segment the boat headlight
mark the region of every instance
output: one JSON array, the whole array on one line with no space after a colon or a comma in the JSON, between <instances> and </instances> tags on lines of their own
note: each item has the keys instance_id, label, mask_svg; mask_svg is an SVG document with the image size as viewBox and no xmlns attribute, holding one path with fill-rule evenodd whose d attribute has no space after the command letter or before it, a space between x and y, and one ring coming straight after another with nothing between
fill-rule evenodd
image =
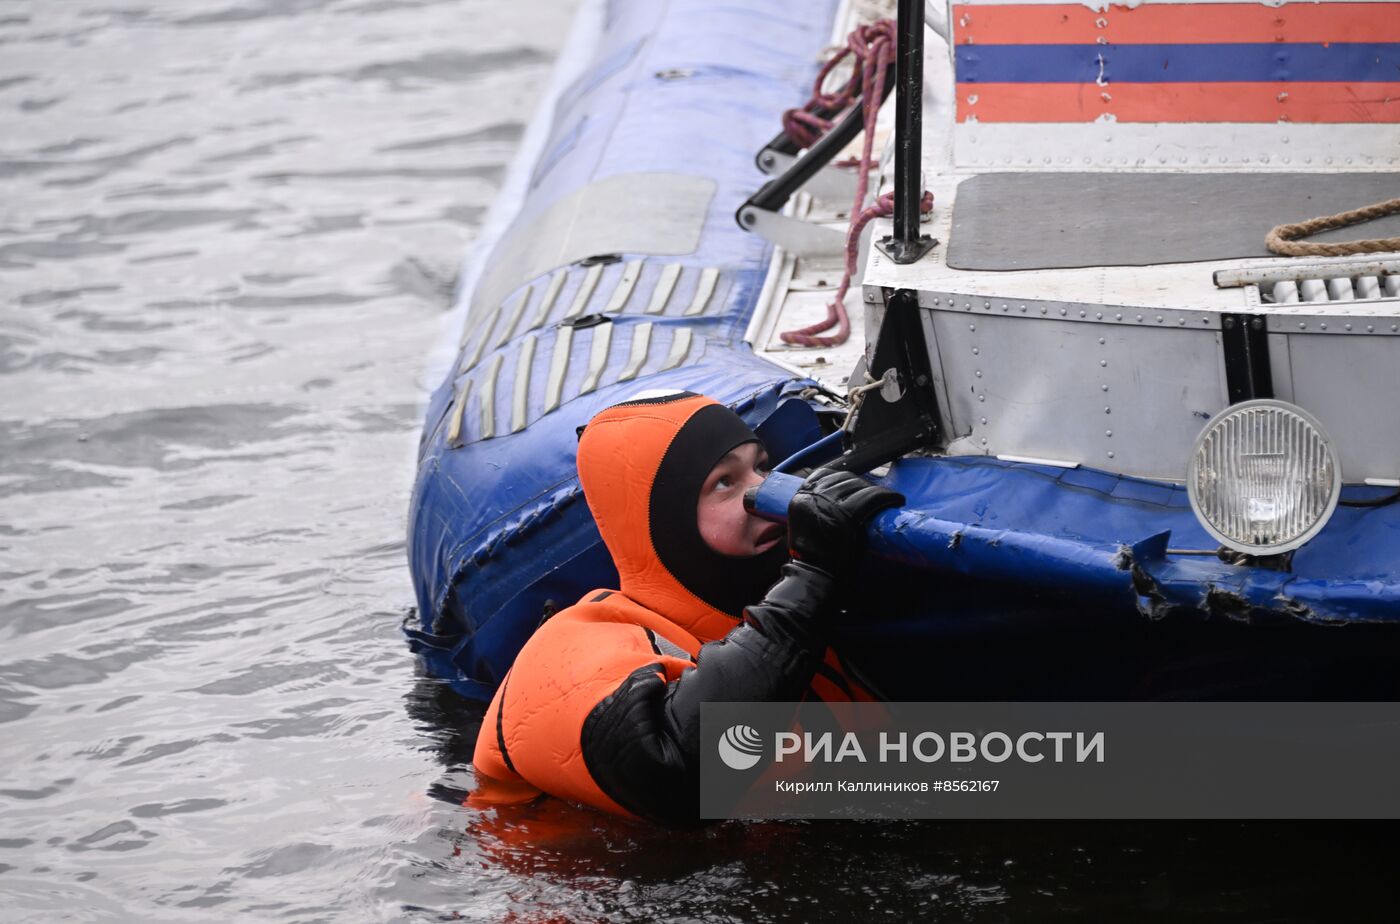
<instances>
[{"instance_id":1,"label":"boat headlight","mask_svg":"<svg viewBox=\"0 0 1400 924\"><path fill-rule=\"evenodd\" d=\"M1251 555L1277 554L1299 548L1322 529L1337 507L1342 478L1339 458L1333 444L1317 420L1302 409L1282 401L1268 399L1246 401L1226 408L1211 419L1197 440L1189 466L1187 484L1191 508L1209 534L1229 548Z\"/></svg>"}]
</instances>

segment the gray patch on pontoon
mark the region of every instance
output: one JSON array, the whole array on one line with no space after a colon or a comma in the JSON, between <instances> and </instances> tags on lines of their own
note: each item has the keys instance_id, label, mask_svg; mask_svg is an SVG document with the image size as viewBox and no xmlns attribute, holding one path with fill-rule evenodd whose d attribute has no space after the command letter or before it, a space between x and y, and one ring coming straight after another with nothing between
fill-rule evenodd
<instances>
[{"instance_id":1,"label":"gray patch on pontoon","mask_svg":"<svg viewBox=\"0 0 1400 924\"><path fill-rule=\"evenodd\" d=\"M511 433L518 432L525 427L527 420L528 397L531 372L537 340L536 334L529 334L522 341L517 362L512 401L512 420Z\"/></svg>"},{"instance_id":2,"label":"gray patch on pontoon","mask_svg":"<svg viewBox=\"0 0 1400 924\"><path fill-rule=\"evenodd\" d=\"M557 330L546 387L546 395L542 413L547 413L558 407L561 399L563 382L567 371L573 334L573 327L561 327Z\"/></svg>"},{"instance_id":3,"label":"gray patch on pontoon","mask_svg":"<svg viewBox=\"0 0 1400 924\"><path fill-rule=\"evenodd\" d=\"M605 370L609 353L613 327L613 323L605 323L593 327L589 366L579 392L580 396L589 393L595 389L602 374Z\"/></svg>"},{"instance_id":4,"label":"gray patch on pontoon","mask_svg":"<svg viewBox=\"0 0 1400 924\"><path fill-rule=\"evenodd\" d=\"M553 274L542 298L534 320L531 324L530 329L537 329L545 323L554 304L568 276L567 271L560 269Z\"/></svg>"},{"instance_id":5,"label":"gray patch on pontoon","mask_svg":"<svg viewBox=\"0 0 1400 924\"><path fill-rule=\"evenodd\" d=\"M618 379L619 382L629 381L637 376L648 357L650 341L653 327L653 323L644 323L635 326L631 344L628 362Z\"/></svg>"},{"instance_id":6,"label":"gray patch on pontoon","mask_svg":"<svg viewBox=\"0 0 1400 924\"><path fill-rule=\"evenodd\" d=\"M1265 236L1273 227L1358 208L1400 195L1400 180L1395 173L1317 174L1002 174L976 176L958 185L946 263L954 269L996 271L1107 266L1133 266L1275 256L1264 247ZM1320 243L1400 235L1400 215L1309 237Z\"/></svg>"},{"instance_id":7,"label":"gray patch on pontoon","mask_svg":"<svg viewBox=\"0 0 1400 924\"><path fill-rule=\"evenodd\" d=\"M684 313L685 316L693 316L703 312L714 292L719 276L719 272L717 268L710 267L703 270L700 277L694 297Z\"/></svg>"},{"instance_id":8,"label":"gray patch on pontoon","mask_svg":"<svg viewBox=\"0 0 1400 924\"><path fill-rule=\"evenodd\" d=\"M614 313L621 312L625 306L636 284L642 268L643 260L634 260L627 263L604 310L605 313Z\"/></svg>"},{"instance_id":9,"label":"gray patch on pontoon","mask_svg":"<svg viewBox=\"0 0 1400 924\"><path fill-rule=\"evenodd\" d=\"M663 313L679 278L682 268L680 264L667 264L662 269L646 311L649 314L659 314Z\"/></svg>"},{"instance_id":10,"label":"gray patch on pontoon","mask_svg":"<svg viewBox=\"0 0 1400 924\"><path fill-rule=\"evenodd\" d=\"M565 319L575 318L581 315L591 298L601 276L603 269L603 264L594 264L589 266L569 308L564 315Z\"/></svg>"},{"instance_id":11,"label":"gray patch on pontoon","mask_svg":"<svg viewBox=\"0 0 1400 924\"><path fill-rule=\"evenodd\" d=\"M698 248L705 219L718 184L711 178L672 173L633 173L614 176L592 182L551 206L525 226L517 226L494 248L473 297L473 305L498 303L510 292L552 270L598 254L621 253L657 256L692 254Z\"/></svg>"},{"instance_id":12,"label":"gray patch on pontoon","mask_svg":"<svg viewBox=\"0 0 1400 924\"><path fill-rule=\"evenodd\" d=\"M493 358L485 374L480 393L481 424L480 439L489 439L495 436L495 392L498 375L505 354L497 353Z\"/></svg>"}]
</instances>

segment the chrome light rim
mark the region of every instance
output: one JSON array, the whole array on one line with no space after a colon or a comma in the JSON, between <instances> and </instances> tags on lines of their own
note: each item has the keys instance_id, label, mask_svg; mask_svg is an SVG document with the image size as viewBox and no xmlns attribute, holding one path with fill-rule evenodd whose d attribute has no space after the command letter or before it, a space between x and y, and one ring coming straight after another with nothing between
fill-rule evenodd
<instances>
[{"instance_id":1,"label":"chrome light rim","mask_svg":"<svg viewBox=\"0 0 1400 924\"><path fill-rule=\"evenodd\" d=\"M1253 399L1228 406L1209 419L1194 443L1187 470L1187 489L1190 506L1198 521L1208 534L1228 548L1248 555L1263 556L1287 553L1303 546L1325 528L1338 506L1342 484L1341 460L1335 444L1318 419L1302 407L1277 399ZM1312 526L1301 533L1286 540L1265 544L1252 544L1235 539L1218 529L1202 512L1204 506L1199 487L1199 471L1202 449L1223 422L1232 416L1246 413L1257 409L1279 410L1294 415L1313 430L1327 453L1331 463L1332 475L1328 498L1322 512Z\"/></svg>"}]
</instances>

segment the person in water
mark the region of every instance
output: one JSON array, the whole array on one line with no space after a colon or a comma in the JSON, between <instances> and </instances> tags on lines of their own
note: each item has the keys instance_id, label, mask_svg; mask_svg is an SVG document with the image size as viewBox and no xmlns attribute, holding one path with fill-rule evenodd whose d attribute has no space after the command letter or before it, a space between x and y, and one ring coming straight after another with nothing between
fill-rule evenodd
<instances>
[{"instance_id":1,"label":"person in water","mask_svg":"<svg viewBox=\"0 0 1400 924\"><path fill-rule=\"evenodd\" d=\"M742 496L766 476L769 464L763 445L739 416L712 399L684 392L635 399L604 409L581 431L577 464L584 494L620 576L618 590L595 590L548 620L532 635L501 683L484 717L473 757L479 785L470 802L477 805L525 801L543 792L617 813L664 823L692 823L698 818L700 705L705 702L873 700L846 672L828 645L837 589L863 552L865 528L877 511L904 503L901 496L851 473L818 469L791 501L787 530L747 512Z\"/></svg>"}]
</instances>

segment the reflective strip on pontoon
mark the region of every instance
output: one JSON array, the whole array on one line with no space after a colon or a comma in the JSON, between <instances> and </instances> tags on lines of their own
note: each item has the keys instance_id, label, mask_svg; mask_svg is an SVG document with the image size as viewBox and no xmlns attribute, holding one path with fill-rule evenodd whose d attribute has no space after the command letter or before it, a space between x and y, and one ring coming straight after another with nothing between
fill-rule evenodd
<instances>
[{"instance_id":1,"label":"reflective strip on pontoon","mask_svg":"<svg viewBox=\"0 0 1400 924\"><path fill-rule=\"evenodd\" d=\"M472 380L468 378L463 381L451 412L451 416L447 438L447 444L453 448L460 448L462 441L461 437L464 411L467 400L472 388Z\"/></svg>"},{"instance_id":2,"label":"reflective strip on pontoon","mask_svg":"<svg viewBox=\"0 0 1400 924\"><path fill-rule=\"evenodd\" d=\"M523 339L517 361L512 400L512 416L511 433L518 432L524 428L527 418L527 404L532 365L538 336L530 334Z\"/></svg>"},{"instance_id":3,"label":"reflective strip on pontoon","mask_svg":"<svg viewBox=\"0 0 1400 924\"><path fill-rule=\"evenodd\" d=\"M566 270L561 269L554 273L542 297L541 302L534 319L530 326L531 330L537 329L543 325L547 319L549 314L568 275Z\"/></svg>"},{"instance_id":4,"label":"reflective strip on pontoon","mask_svg":"<svg viewBox=\"0 0 1400 924\"><path fill-rule=\"evenodd\" d=\"M532 287L527 286L516 298L512 304L506 321L493 347L498 348L504 345L512 336L529 300L532 293Z\"/></svg>"},{"instance_id":5,"label":"reflective strip on pontoon","mask_svg":"<svg viewBox=\"0 0 1400 924\"><path fill-rule=\"evenodd\" d=\"M476 346L471 355L462 365L460 371L465 372L473 368L478 362L485 351L490 336L500 313L500 306L496 306L491 311L489 315L478 328L479 338Z\"/></svg>"},{"instance_id":6,"label":"reflective strip on pontoon","mask_svg":"<svg viewBox=\"0 0 1400 924\"><path fill-rule=\"evenodd\" d=\"M548 413L559 406L562 393L563 382L567 371L573 333L573 327L560 327L556 335L546 387L546 394L543 412Z\"/></svg>"},{"instance_id":7,"label":"reflective strip on pontoon","mask_svg":"<svg viewBox=\"0 0 1400 924\"><path fill-rule=\"evenodd\" d=\"M603 264L594 264L587 269L581 284L564 318L569 319L580 316L590 300L600 278L603 268Z\"/></svg>"},{"instance_id":8,"label":"reflective strip on pontoon","mask_svg":"<svg viewBox=\"0 0 1400 924\"><path fill-rule=\"evenodd\" d=\"M689 352L693 336L692 330L688 328L676 330L669 354L661 367L662 372L679 366L685 359Z\"/></svg>"},{"instance_id":9,"label":"reflective strip on pontoon","mask_svg":"<svg viewBox=\"0 0 1400 924\"><path fill-rule=\"evenodd\" d=\"M607 363L613 327L613 323L604 323L593 328L589 365L586 375L579 391L580 395L587 394L595 389Z\"/></svg>"},{"instance_id":10,"label":"reflective strip on pontoon","mask_svg":"<svg viewBox=\"0 0 1400 924\"><path fill-rule=\"evenodd\" d=\"M648 314L662 314L664 311L680 275L682 268L680 264L668 264L662 268L658 281L646 310Z\"/></svg>"},{"instance_id":11,"label":"reflective strip on pontoon","mask_svg":"<svg viewBox=\"0 0 1400 924\"><path fill-rule=\"evenodd\" d=\"M619 382L628 381L636 377L645 363L648 355L653 326L652 322L638 325L634 330L628 361L618 380Z\"/></svg>"},{"instance_id":12,"label":"reflective strip on pontoon","mask_svg":"<svg viewBox=\"0 0 1400 924\"><path fill-rule=\"evenodd\" d=\"M498 374L505 354L497 353L488 367L482 384L480 398L481 420L481 430L480 435L482 439L491 439L495 434L495 391Z\"/></svg>"},{"instance_id":13,"label":"reflective strip on pontoon","mask_svg":"<svg viewBox=\"0 0 1400 924\"><path fill-rule=\"evenodd\" d=\"M701 274L694 297L684 313L686 317L703 313L714 292L719 276L718 268L709 267L704 269Z\"/></svg>"},{"instance_id":14,"label":"reflective strip on pontoon","mask_svg":"<svg viewBox=\"0 0 1400 924\"><path fill-rule=\"evenodd\" d=\"M639 260L634 260L627 263L622 274L619 279L604 310L605 313L612 313L621 312L625 306L635 286L642 269L643 261Z\"/></svg>"}]
</instances>

